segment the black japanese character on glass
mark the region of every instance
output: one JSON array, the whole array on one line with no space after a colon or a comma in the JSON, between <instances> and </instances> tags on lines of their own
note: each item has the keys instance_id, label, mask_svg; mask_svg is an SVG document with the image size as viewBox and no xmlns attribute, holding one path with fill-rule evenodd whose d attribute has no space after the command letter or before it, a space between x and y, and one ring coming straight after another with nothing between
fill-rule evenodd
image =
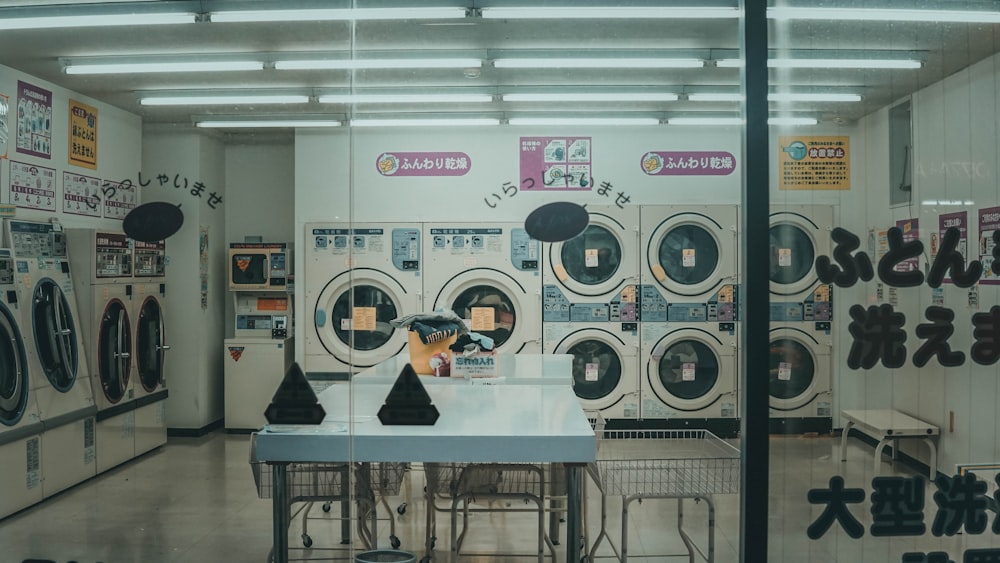
<instances>
[{"instance_id":1,"label":"black japanese character on glass","mask_svg":"<svg viewBox=\"0 0 1000 563\"><path fill-rule=\"evenodd\" d=\"M909 552L902 555L902 563L954 563L946 552L931 552L927 553L919 552Z\"/></svg>"},{"instance_id":2,"label":"black japanese character on glass","mask_svg":"<svg viewBox=\"0 0 1000 563\"><path fill-rule=\"evenodd\" d=\"M953 284L958 287L963 288L971 287L979 280L982 273L982 264L976 260L970 261L966 268L965 259L958 249L961 236L960 230L954 227L949 227L941 239L939 250L933 261L927 276L928 285L933 288L940 287L943 282L945 275L949 273Z\"/></svg>"},{"instance_id":3,"label":"black japanese character on glass","mask_svg":"<svg viewBox=\"0 0 1000 563\"><path fill-rule=\"evenodd\" d=\"M993 504L992 509L997 513L992 526L992 530L993 534L1000 534L1000 473L996 473L994 480L997 486L993 494Z\"/></svg>"},{"instance_id":4,"label":"black japanese character on glass","mask_svg":"<svg viewBox=\"0 0 1000 563\"><path fill-rule=\"evenodd\" d=\"M521 183L523 187L523 189L531 189L535 186L536 182L535 182L534 178L529 177L524 179L523 179ZM530 185L525 186L526 183Z\"/></svg>"},{"instance_id":5,"label":"black japanese character on glass","mask_svg":"<svg viewBox=\"0 0 1000 563\"><path fill-rule=\"evenodd\" d=\"M971 349L971 355L974 362L981 365L992 365L1000 359L1000 306L995 305L987 312L975 313L972 317L974 342Z\"/></svg>"},{"instance_id":6,"label":"black japanese character on glass","mask_svg":"<svg viewBox=\"0 0 1000 563\"><path fill-rule=\"evenodd\" d=\"M864 251L851 254L860 247L860 239L848 230L836 226L831 233L831 238L836 245L833 252L833 256L839 266L832 263L829 257L822 255L816 258L815 265L817 275L822 282L828 284L832 283L840 287L850 287L856 284L859 278L864 281L870 281L874 276L872 261Z\"/></svg>"},{"instance_id":7,"label":"black japanese character on glass","mask_svg":"<svg viewBox=\"0 0 1000 563\"><path fill-rule=\"evenodd\" d=\"M607 181L602 181L597 190L598 195L602 196L607 197L609 196L609 192L613 187L611 183Z\"/></svg>"},{"instance_id":8,"label":"black japanese character on glass","mask_svg":"<svg viewBox=\"0 0 1000 563\"><path fill-rule=\"evenodd\" d=\"M906 260L920 256L924 249L921 240L904 241L902 230L898 227L893 227L888 230L887 235L889 250L879 261L878 266L879 279L889 286L896 287L918 287L924 282L924 275L919 269L906 272L897 272L894 267Z\"/></svg>"},{"instance_id":9,"label":"black japanese character on glass","mask_svg":"<svg viewBox=\"0 0 1000 563\"><path fill-rule=\"evenodd\" d=\"M509 197L512 197L518 193L518 187L509 182L506 182L502 185L503 193Z\"/></svg>"},{"instance_id":10,"label":"black japanese character on glass","mask_svg":"<svg viewBox=\"0 0 1000 563\"><path fill-rule=\"evenodd\" d=\"M925 341L914 354L912 360L915 367L923 367L936 355L939 365L947 367L961 366L965 361L965 354L960 351L953 351L947 341L954 333L953 323L955 315L953 311L939 306L930 306L925 309L925 318L931 322L917 325L915 332L917 336Z\"/></svg>"},{"instance_id":11,"label":"black japanese character on glass","mask_svg":"<svg viewBox=\"0 0 1000 563\"><path fill-rule=\"evenodd\" d=\"M215 209L217 204L221 204L223 200L222 196L219 195L214 192L210 192L207 203L210 208Z\"/></svg>"},{"instance_id":12,"label":"black japanese character on glass","mask_svg":"<svg viewBox=\"0 0 1000 563\"><path fill-rule=\"evenodd\" d=\"M967 549L963 555L963 563L1000 563L1000 548L984 548L980 549Z\"/></svg>"},{"instance_id":13,"label":"black japanese character on glass","mask_svg":"<svg viewBox=\"0 0 1000 563\"><path fill-rule=\"evenodd\" d=\"M158 181L160 186L162 186L168 183L170 179L169 180L169 176L163 173L161 173L156 176L156 178Z\"/></svg>"},{"instance_id":14,"label":"black japanese character on glass","mask_svg":"<svg viewBox=\"0 0 1000 563\"><path fill-rule=\"evenodd\" d=\"M985 482L979 481L972 472L952 477L941 474L935 480L938 490L932 495L938 507L932 526L932 534L936 536L946 535L953 536L964 528L968 534L981 534L986 528L988 520L986 513L987 498L985 495L987 487Z\"/></svg>"},{"instance_id":15,"label":"black japanese character on glass","mask_svg":"<svg viewBox=\"0 0 1000 563\"><path fill-rule=\"evenodd\" d=\"M845 489L843 477L835 476L829 479L829 489L812 489L808 491L807 498L810 504L825 504L826 506L818 519L807 528L808 537L815 540L821 538L835 522L839 522L841 526L849 536L856 539L862 537L864 533L864 527L854 516L848 508L847 504L857 504L864 501L865 493L863 489Z\"/></svg>"},{"instance_id":16,"label":"black japanese character on glass","mask_svg":"<svg viewBox=\"0 0 1000 563\"><path fill-rule=\"evenodd\" d=\"M900 477L876 477L872 480L871 511L872 516L871 535L876 537L893 536L922 536L926 530L924 519L925 483L921 475L910 478Z\"/></svg>"},{"instance_id":17,"label":"black japanese character on glass","mask_svg":"<svg viewBox=\"0 0 1000 563\"><path fill-rule=\"evenodd\" d=\"M141 187L145 187L149 185L151 182L151 180L147 180L144 184L141 171L139 171L138 176L138 182Z\"/></svg>"},{"instance_id":18,"label":"black japanese character on glass","mask_svg":"<svg viewBox=\"0 0 1000 563\"><path fill-rule=\"evenodd\" d=\"M871 369L881 360L882 365L888 368L901 368L906 360L906 349L904 345L907 336L903 328L905 324L905 315L894 311L892 305L884 304L880 306L871 306L866 309L858 304L848 309L852 320L848 328L854 340L849 351L847 362L849 369Z\"/></svg>"},{"instance_id":19,"label":"black japanese character on glass","mask_svg":"<svg viewBox=\"0 0 1000 563\"><path fill-rule=\"evenodd\" d=\"M618 192L616 200L616 203L619 208L624 208L624 204L628 203L630 200L629 196L622 192Z\"/></svg>"}]
</instances>

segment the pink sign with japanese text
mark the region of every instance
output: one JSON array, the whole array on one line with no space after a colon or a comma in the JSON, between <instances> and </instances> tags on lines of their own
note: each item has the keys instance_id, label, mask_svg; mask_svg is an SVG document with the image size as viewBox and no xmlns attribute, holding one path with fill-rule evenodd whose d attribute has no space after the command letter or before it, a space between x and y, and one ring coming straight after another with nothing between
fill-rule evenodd
<instances>
[{"instance_id":1,"label":"pink sign with japanese text","mask_svg":"<svg viewBox=\"0 0 1000 563\"><path fill-rule=\"evenodd\" d=\"M729 175L736 169L736 159L731 153L724 151L651 151L644 154L640 163L643 172L648 175L672 176L677 175L692 176L699 175L706 176Z\"/></svg>"},{"instance_id":2,"label":"pink sign with japanese text","mask_svg":"<svg viewBox=\"0 0 1000 563\"><path fill-rule=\"evenodd\" d=\"M522 190L557 190L561 191L576 190L591 190L593 186L592 163L592 137L520 137L520 173Z\"/></svg>"},{"instance_id":3,"label":"pink sign with japanese text","mask_svg":"<svg viewBox=\"0 0 1000 563\"><path fill-rule=\"evenodd\" d=\"M397 177L406 176L464 176L471 168L471 158L464 152L383 152L376 158L376 169L380 175Z\"/></svg>"},{"instance_id":4,"label":"pink sign with japanese text","mask_svg":"<svg viewBox=\"0 0 1000 563\"><path fill-rule=\"evenodd\" d=\"M1000 264L995 263L993 258L994 248L994 232L1000 230L1000 207L978 209L979 221L979 248L978 255L983 267L983 273L980 279L980 283L986 285L1000 285Z\"/></svg>"}]
</instances>

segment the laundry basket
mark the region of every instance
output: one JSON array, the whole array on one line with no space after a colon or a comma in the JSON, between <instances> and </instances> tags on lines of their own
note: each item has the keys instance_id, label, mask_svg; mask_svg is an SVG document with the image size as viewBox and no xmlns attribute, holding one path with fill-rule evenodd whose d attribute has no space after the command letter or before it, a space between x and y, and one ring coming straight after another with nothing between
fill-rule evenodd
<instances>
[{"instance_id":1,"label":"laundry basket","mask_svg":"<svg viewBox=\"0 0 1000 563\"><path fill-rule=\"evenodd\" d=\"M355 558L355 563L416 563L415 555L403 551L393 550L374 550L359 554Z\"/></svg>"},{"instance_id":2,"label":"laundry basket","mask_svg":"<svg viewBox=\"0 0 1000 563\"><path fill-rule=\"evenodd\" d=\"M410 359L410 364L416 373L422 375L437 375L431 364L431 360L434 355L440 353L445 354L450 358L451 353L449 347L456 342L459 335L455 334L437 342L426 344L422 342L417 331L408 330L408 343Z\"/></svg>"}]
</instances>

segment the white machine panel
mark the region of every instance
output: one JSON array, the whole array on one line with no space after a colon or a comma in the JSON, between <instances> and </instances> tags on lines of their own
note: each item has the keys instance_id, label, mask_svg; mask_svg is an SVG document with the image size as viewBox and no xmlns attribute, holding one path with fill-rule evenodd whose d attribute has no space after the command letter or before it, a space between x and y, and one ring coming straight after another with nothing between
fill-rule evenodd
<instances>
[{"instance_id":1,"label":"white machine panel","mask_svg":"<svg viewBox=\"0 0 1000 563\"><path fill-rule=\"evenodd\" d=\"M264 413L287 370L292 364L294 357L294 346L292 338L281 340L249 339L225 339L225 426L227 430L257 430L266 424Z\"/></svg>"}]
</instances>

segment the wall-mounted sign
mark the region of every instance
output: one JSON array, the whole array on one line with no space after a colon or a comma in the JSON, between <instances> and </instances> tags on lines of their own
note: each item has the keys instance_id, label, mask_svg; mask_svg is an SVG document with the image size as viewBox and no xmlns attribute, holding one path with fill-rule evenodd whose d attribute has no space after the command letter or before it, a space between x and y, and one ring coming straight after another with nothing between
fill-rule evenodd
<instances>
[{"instance_id":1,"label":"wall-mounted sign","mask_svg":"<svg viewBox=\"0 0 1000 563\"><path fill-rule=\"evenodd\" d=\"M102 185L104 196L104 217L114 219L124 219L132 209L136 208L138 201L138 192L137 187L128 183L121 183L106 180Z\"/></svg>"},{"instance_id":2,"label":"wall-mounted sign","mask_svg":"<svg viewBox=\"0 0 1000 563\"><path fill-rule=\"evenodd\" d=\"M3 159L7 157L7 151L9 135L8 121L9 107L9 97L3 94L0 94L0 159Z\"/></svg>"},{"instance_id":3,"label":"wall-mounted sign","mask_svg":"<svg viewBox=\"0 0 1000 563\"><path fill-rule=\"evenodd\" d=\"M519 145L521 190L591 190L593 186L592 165L592 137L521 137Z\"/></svg>"},{"instance_id":4,"label":"wall-mounted sign","mask_svg":"<svg viewBox=\"0 0 1000 563\"><path fill-rule=\"evenodd\" d=\"M95 107L70 99L69 108L70 134L69 139L69 163L75 165L97 170L98 133L98 111Z\"/></svg>"},{"instance_id":5,"label":"wall-mounted sign","mask_svg":"<svg viewBox=\"0 0 1000 563\"><path fill-rule=\"evenodd\" d=\"M63 171L63 212L78 215L101 217L101 179L73 173L68 171Z\"/></svg>"},{"instance_id":6,"label":"wall-mounted sign","mask_svg":"<svg viewBox=\"0 0 1000 563\"><path fill-rule=\"evenodd\" d=\"M471 158L464 152L383 152L376 159L376 169L381 176L464 176L471 168Z\"/></svg>"},{"instance_id":7,"label":"wall-mounted sign","mask_svg":"<svg viewBox=\"0 0 1000 563\"><path fill-rule=\"evenodd\" d=\"M640 163L642 172L648 175L671 176L703 176L730 175L736 168L736 159L731 153L724 151L651 151L644 154Z\"/></svg>"},{"instance_id":8,"label":"wall-mounted sign","mask_svg":"<svg viewBox=\"0 0 1000 563\"><path fill-rule=\"evenodd\" d=\"M51 152L52 126L52 92L21 81L18 81L17 133L16 144L16 149L18 153L44 158L50 158Z\"/></svg>"},{"instance_id":9,"label":"wall-mounted sign","mask_svg":"<svg viewBox=\"0 0 1000 563\"><path fill-rule=\"evenodd\" d=\"M903 241L908 242L919 240L919 219L915 218L896 221L896 226L902 231ZM919 257L911 257L895 265L894 270L898 272L908 272L920 269Z\"/></svg>"},{"instance_id":10,"label":"wall-mounted sign","mask_svg":"<svg viewBox=\"0 0 1000 563\"><path fill-rule=\"evenodd\" d=\"M778 159L779 190L850 190L850 157L849 136L779 136Z\"/></svg>"},{"instance_id":11,"label":"wall-mounted sign","mask_svg":"<svg viewBox=\"0 0 1000 563\"><path fill-rule=\"evenodd\" d=\"M56 208L55 198L56 194L55 176L56 170L19 162L11 161L10 166L9 193L9 201L18 207L37 209L54 212Z\"/></svg>"},{"instance_id":12,"label":"wall-mounted sign","mask_svg":"<svg viewBox=\"0 0 1000 563\"><path fill-rule=\"evenodd\" d=\"M979 283L986 285L1000 285L1000 264L993 261L994 244L994 233L1000 230L1000 207L992 207L979 210L979 259L983 266L983 273Z\"/></svg>"},{"instance_id":13,"label":"wall-mounted sign","mask_svg":"<svg viewBox=\"0 0 1000 563\"><path fill-rule=\"evenodd\" d=\"M956 228L959 234L957 251L961 256L963 266L968 262L968 225L969 227L968 213L965 211L951 213L939 215L939 224L938 241L942 241L946 231L950 228ZM939 248L936 241L932 241L932 258L937 256ZM950 283L953 281L949 275L944 278L944 283Z\"/></svg>"}]
</instances>

